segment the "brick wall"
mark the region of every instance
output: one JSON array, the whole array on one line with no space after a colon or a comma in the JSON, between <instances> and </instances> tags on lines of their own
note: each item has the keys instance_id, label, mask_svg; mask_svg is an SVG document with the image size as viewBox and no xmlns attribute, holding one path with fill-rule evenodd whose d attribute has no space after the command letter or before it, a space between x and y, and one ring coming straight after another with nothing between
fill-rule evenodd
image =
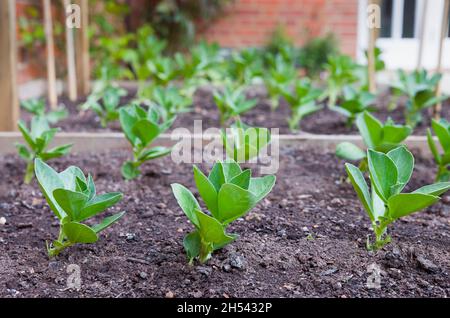
<instances>
[{"instance_id":1,"label":"brick wall","mask_svg":"<svg viewBox=\"0 0 450 318\"><path fill-rule=\"evenodd\" d=\"M344 53L354 56L356 51L358 0L236 0L225 12L223 16L215 21L201 36L210 41L215 41L226 47L236 48L248 46L261 46L266 43L275 28L279 25L283 25L286 31L294 40L296 44L301 45L309 37L319 36L332 31L339 40Z\"/></svg>"},{"instance_id":2,"label":"brick wall","mask_svg":"<svg viewBox=\"0 0 450 318\"><path fill-rule=\"evenodd\" d=\"M274 30L279 25L283 25L289 36L293 38L297 45L304 43L307 38L326 34L328 32L333 32L339 40L343 52L354 57L356 51L357 31L358 0L235 0L225 11L223 15L211 24L199 37L204 38L209 41L214 41L225 47L236 48L251 46L261 46L265 44ZM22 83L38 77L45 77L45 65L34 65L27 62L27 52L21 51L19 55L19 82ZM17 17L23 16L24 8L31 2L36 3L36 0L17 0Z\"/></svg>"}]
</instances>

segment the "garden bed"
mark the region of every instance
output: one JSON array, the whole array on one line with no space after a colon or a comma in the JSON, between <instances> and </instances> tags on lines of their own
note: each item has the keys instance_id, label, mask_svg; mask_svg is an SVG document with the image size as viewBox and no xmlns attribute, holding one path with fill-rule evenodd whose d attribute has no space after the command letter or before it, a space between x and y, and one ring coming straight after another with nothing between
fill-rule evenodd
<instances>
[{"instance_id":1,"label":"garden bed","mask_svg":"<svg viewBox=\"0 0 450 318\"><path fill-rule=\"evenodd\" d=\"M233 223L230 230L241 235L237 241L214 254L213 258L205 265L188 266L181 239L192 228L171 194L170 183L178 182L193 190L192 166L188 164L176 165L168 156L143 165L143 177L133 182L123 182L119 168L122 162L129 157L129 152L119 150L71 155L51 162L52 166L60 170L70 165L76 165L93 174L99 193L107 191L122 191L126 197L109 212L128 211L124 218L101 234L101 239L93 245L80 245L69 248L55 259L48 260L45 249L45 241L55 239L58 229L58 221L53 217L34 180L30 186L22 183L25 164L15 155L0 156L0 169L3 173L0 183L0 216L6 217L6 224L0 226L0 297L9 297L292 297L449 297L450 245L450 196L444 196L443 200L429 209L398 221L390 230L393 242L377 253L368 252L365 247L366 235L370 233L369 221L350 184L346 183L344 164L328 151L304 151L294 147L283 146L280 155L280 166L274 191L242 220ZM435 170L428 168L434 166L430 160L417 157L415 171L407 191L432 182ZM67 267L70 263L81 266L82 287L80 291L66 289ZM369 274L366 269L374 262L382 268L381 289L369 289L366 285Z\"/></svg>"},{"instance_id":2,"label":"garden bed","mask_svg":"<svg viewBox=\"0 0 450 318\"><path fill-rule=\"evenodd\" d=\"M275 111L271 111L264 87L260 86L252 86L247 91L247 97L259 99L258 105L254 108L241 116L244 122L250 125L258 127L279 128L281 134L288 134L293 133L288 129L287 120L290 116L290 110L288 104L282 100L279 107ZM194 103L190 112L179 114L172 128L183 127L193 131L194 120L202 120L203 128L219 127L219 115L212 96L213 92L212 86L198 89L194 97ZM118 121L109 124L108 128L102 128L99 119L93 111L89 110L80 113L78 106L86 100L72 102L65 97L60 100L66 107L70 113L69 117L61 121L57 125L62 131L71 132L113 132L122 130ZM326 104L322 103L323 109L305 118L301 123L301 131L316 134L359 134L356 126L347 127L345 117L337 112L327 109ZM390 96L387 92L379 95L377 106L377 111L373 114L384 122L389 116L397 123L404 123L404 116L403 111L405 103L405 99L400 99L397 108L393 111L386 110L390 100ZM423 121L414 130L414 135L426 135L427 128L431 126L431 119L430 112L425 112ZM128 87L128 96L122 99L121 105L126 105L135 97L136 89ZM442 113L443 118L450 119L450 100L443 104ZM24 111L21 118L28 120L32 117Z\"/></svg>"}]
</instances>

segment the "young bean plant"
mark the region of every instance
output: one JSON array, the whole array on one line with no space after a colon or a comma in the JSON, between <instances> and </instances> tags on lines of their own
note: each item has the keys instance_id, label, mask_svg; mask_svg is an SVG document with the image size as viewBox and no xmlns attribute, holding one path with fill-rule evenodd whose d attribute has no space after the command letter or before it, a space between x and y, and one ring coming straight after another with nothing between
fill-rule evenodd
<instances>
[{"instance_id":1,"label":"young bean plant","mask_svg":"<svg viewBox=\"0 0 450 318\"><path fill-rule=\"evenodd\" d=\"M274 111L279 105L279 100L285 87L289 87L297 76L297 70L293 65L286 63L280 55L277 55L274 61L274 65L268 70L268 75L264 77L264 80L268 95L269 95L271 107Z\"/></svg>"},{"instance_id":2,"label":"young bean plant","mask_svg":"<svg viewBox=\"0 0 450 318\"><path fill-rule=\"evenodd\" d=\"M222 132L222 139L224 147L228 157L239 163L251 160L259 155L260 151L266 147L270 142L271 135L268 129L266 128L253 127L246 125L239 120L237 120L233 125Z\"/></svg>"},{"instance_id":3,"label":"young bean plant","mask_svg":"<svg viewBox=\"0 0 450 318\"><path fill-rule=\"evenodd\" d=\"M27 111L35 116L42 117L46 119L50 124L55 124L59 121L65 119L68 115L68 111L63 107L65 106L60 106L57 110L46 112L46 107L44 99L29 99L21 102L21 107Z\"/></svg>"},{"instance_id":4,"label":"young bean plant","mask_svg":"<svg viewBox=\"0 0 450 318\"><path fill-rule=\"evenodd\" d=\"M39 158L45 161L63 156L69 152L72 146L71 144L68 144L60 146L47 150L48 145L50 144L58 130L57 128L50 128L45 117L36 116L31 119L30 129L28 129L25 123L21 121L18 122L18 127L28 147L25 145L17 143L16 146L19 156L27 162L27 166L24 178L25 183L30 183L34 174L34 159Z\"/></svg>"},{"instance_id":5,"label":"young bean plant","mask_svg":"<svg viewBox=\"0 0 450 318\"><path fill-rule=\"evenodd\" d=\"M441 80L442 74L436 74L429 77L425 70L415 71L410 74L406 74L403 70L399 70L398 75L399 79L392 87L394 96L406 95L408 99L405 110L405 122L412 127L414 127L422 121L422 112L426 109L433 106L442 101L448 99L448 95L436 96L436 89L439 82Z\"/></svg>"},{"instance_id":6,"label":"young bean plant","mask_svg":"<svg viewBox=\"0 0 450 318\"><path fill-rule=\"evenodd\" d=\"M429 147L432 153L438 168L436 177L436 181L450 181L450 173L449 169L450 163L450 123L443 119L439 121L432 119L432 128L441 146L444 153L440 154L435 142L433 139L432 133L430 129L428 129L427 134L427 138Z\"/></svg>"},{"instance_id":7,"label":"young bean plant","mask_svg":"<svg viewBox=\"0 0 450 318\"><path fill-rule=\"evenodd\" d=\"M82 110L92 109L97 115L100 119L101 127L107 127L108 123L117 120L119 116L119 109L121 97L127 96L127 91L117 86L110 84L105 83L90 95L85 103L81 107Z\"/></svg>"},{"instance_id":8,"label":"young bean plant","mask_svg":"<svg viewBox=\"0 0 450 318\"><path fill-rule=\"evenodd\" d=\"M326 67L328 74L327 84L326 97L328 97L328 106L331 110L335 106L338 98L342 92L343 88L348 85L355 82L358 78L355 72L358 66L349 56L343 55L337 55L329 57Z\"/></svg>"},{"instance_id":9,"label":"young bean plant","mask_svg":"<svg viewBox=\"0 0 450 318\"><path fill-rule=\"evenodd\" d=\"M412 128L406 125L397 125L389 118L384 124L368 112L365 112L357 116L356 125L366 147L373 150L386 153L393 149L398 147L412 132ZM366 152L354 144L349 142L339 143L336 149L336 155L340 158L352 161L360 161L360 169L365 172L367 168L367 161Z\"/></svg>"},{"instance_id":10,"label":"young bean plant","mask_svg":"<svg viewBox=\"0 0 450 318\"><path fill-rule=\"evenodd\" d=\"M313 87L310 80L306 79L306 78L295 82L292 88L285 87L282 91L282 95L287 102L290 106L291 110L291 116L288 120L289 128L293 131L297 131L300 127L300 123L303 118L321 109L316 100L321 94L320 90Z\"/></svg>"},{"instance_id":11,"label":"young bean plant","mask_svg":"<svg viewBox=\"0 0 450 318\"><path fill-rule=\"evenodd\" d=\"M122 194L117 192L97 195L95 186L91 174L87 178L84 174L78 167L72 166L59 173L39 159L35 159L35 173L42 192L50 208L59 220L60 224L59 237L50 244L47 243L47 247L48 257L55 257L65 249L77 243L95 243L98 239L98 234L118 220L126 213L124 211L105 218L98 224L91 226L81 223L91 218L117 203L122 198Z\"/></svg>"},{"instance_id":12,"label":"young bean plant","mask_svg":"<svg viewBox=\"0 0 450 318\"><path fill-rule=\"evenodd\" d=\"M429 207L439 200L439 196L447 191L450 187L450 182L436 183L422 187L410 193L402 193L402 191L410 180L414 166L414 157L403 145L390 151L386 154L369 149L367 153L370 178L370 191L362 173L357 167L347 162L346 169L349 177L358 197L365 209L371 221L373 230L375 235L375 242L371 243L368 237L367 246L369 250L376 250L382 248L385 244L389 243L391 239L387 232L387 227L392 223L400 218Z\"/></svg>"},{"instance_id":13,"label":"young bean plant","mask_svg":"<svg viewBox=\"0 0 450 318\"><path fill-rule=\"evenodd\" d=\"M233 87L229 86L225 86L222 92L214 92L214 100L216 104L219 111L220 121L220 125L223 127L226 123L226 122L232 118L236 118L241 114L246 112L255 107L257 103L256 99L247 100L242 88L233 89Z\"/></svg>"},{"instance_id":14,"label":"young bean plant","mask_svg":"<svg viewBox=\"0 0 450 318\"><path fill-rule=\"evenodd\" d=\"M365 111L371 112L376 110L373 106L376 98L375 95L365 91L358 91L351 86L347 86L343 88L343 99L342 103L338 106L332 109L338 112L347 117L347 121L346 125L350 128L353 124L357 116Z\"/></svg>"},{"instance_id":15,"label":"young bean plant","mask_svg":"<svg viewBox=\"0 0 450 318\"><path fill-rule=\"evenodd\" d=\"M140 175L139 167L145 162L154 159L165 156L171 152L171 148L157 146L149 149L148 147L158 136L169 128L173 124L175 117L168 119L162 119L160 114L155 107L150 107L147 111L135 104L120 109L120 113L119 117L122 129L127 139L133 147L133 160L126 161L122 166L121 171L124 178L128 180L134 179Z\"/></svg>"},{"instance_id":16,"label":"young bean plant","mask_svg":"<svg viewBox=\"0 0 450 318\"><path fill-rule=\"evenodd\" d=\"M153 103L161 107L165 114L164 118L170 118L180 113L189 112L190 110L189 108L192 104L192 99L182 95L176 87L165 87L167 88L160 87L156 87L153 91L152 97L151 99Z\"/></svg>"},{"instance_id":17,"label":"young bean plant","mask_svg":"<svg viewBox=\"0 0 450 318\"><path fill-rule=\"evenodd\" d=\"M257 178L251 178L251 170L244 170L234 161L216 162L207 178L197 166L193 165L194 178L198 191L211 214L205 214L202 210L198 202L190 191L181 184L172 184L172 189L175 197L182 210L196 229L184 237L183 244L191 265L197 257L201 263L206 262L214 251L223 247L236 239L238 235L226 233L229 224L237 219L242 217L271 191L275 183L275 176L271 175Z\"/></svg>"}]
</instances>

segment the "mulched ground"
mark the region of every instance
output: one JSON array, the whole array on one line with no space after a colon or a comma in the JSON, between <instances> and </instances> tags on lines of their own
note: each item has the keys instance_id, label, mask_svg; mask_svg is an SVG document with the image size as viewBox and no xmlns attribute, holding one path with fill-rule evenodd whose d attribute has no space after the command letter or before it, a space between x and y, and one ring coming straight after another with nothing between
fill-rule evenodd
<instances>
[{"instance_id":1,"label":"mulched ground","mask_svg":"<svg viewBox=\"0 0 450 318\"><path fill-rule=\"evenodd\" d=\"M244 122L253 126L272 128L279 128L282 134L292 133L287 126L287 120L290 115L290 110L286 102L281 101L279 108L274 111L271 110L263 87L255 86L247 90L247 98L255 98L259 101L256 107L242 116ZM202 120L204 129L211 127L219 127L219 115L212 96L213 89L209 87L199 88L195 95L193 108L191 112L178 115L177 119L172 128L183 127L193 130L193 120ZM356 127L347 127L345 117L340 114L330 110L323 105L324 109L305 118L301 123L301 130L308 133L321 134L358 134ZM73 103L62 96L61 102L65 104L70 113L69 117L57 124L64 131L120 131L120 124L116 122L112 123L105 129L100 126L100 122L95 114L91 111L79 112L78 107L84 100ZM387 107L390 102L390 95L386 93L381 93L378 99L377 106L379 110L375 113L376 117L383 121L390 117L394 119L396 123L404 123L404 114L405 98L399 100L397 109L388 112ZM425 135L427 129L430 125L431 117L429 112L425 112L423 122L417 126L414 132L415 135ZM443 107L442 117L450 121L450 102L446 102ZM126 104L134 97L135 91L130 91L128 96L122 100L122 105ZM22 118L26 120L30 118L29 114L22 112Z\"/></svg>"},{"instance_id":2,"label":"mulched ground","mask_svg":"<svg viewBox=\"0 0 450 318\"><path fill-rule=\"evenodd\" d=\"M240 235L238 240L215 254L207 264L188 266L182 245L182 238L192 228L176 203L170 189L170 183L179 182L194 190L191 164L175 165L169 156L143 165L144 176L134 182L122 181L119 166L130 154L120 151L80 155L76 154L50 162L59 170L74 164L93 174L99 192L120 190L125 194L124 199L108 213L124 210L128 213L122 220L101 234L101 238L96 244L73 246L51 261L46 256L45 241L54 239L58 231L58 224L42 197L35 180L31 185L24 185L21 179L26 165L15 155L0 157L0 217L6 218L6 224L0 226L0 297L280 297L450 297L450 194L432 208L399 221L389 229L394 242L375 254L365 249L366 235L370 233L369 222L350 184L346 183L343 162L338 161L333 154L282 148L277 183L272 193L243 219L232 224L230 231ZM410 190L431 182L433 178L432 162L418 158ZM67 267L70 263L81 266L82 287L80 291L66 289ZM366 269L372 264L377 264L382 269L380 289L369 289L366 284L370 274Z\"/></svg>"}]
</instances>

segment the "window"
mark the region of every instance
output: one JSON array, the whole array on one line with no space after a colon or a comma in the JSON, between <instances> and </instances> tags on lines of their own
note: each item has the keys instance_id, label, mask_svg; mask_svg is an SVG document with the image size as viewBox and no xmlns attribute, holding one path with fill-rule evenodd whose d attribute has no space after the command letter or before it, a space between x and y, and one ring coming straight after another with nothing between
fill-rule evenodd
<instances>
[{"instance_id":1,"label":"window","mask_svg":"<svg viewBox=\"0 0 450 318\"><path fill-rule=\"evenodd\" d=\"M413 38L417 36L417 11L418 7L417 0L381 0L381 27L380 38Z\"/></svg>"}]
</instances>

